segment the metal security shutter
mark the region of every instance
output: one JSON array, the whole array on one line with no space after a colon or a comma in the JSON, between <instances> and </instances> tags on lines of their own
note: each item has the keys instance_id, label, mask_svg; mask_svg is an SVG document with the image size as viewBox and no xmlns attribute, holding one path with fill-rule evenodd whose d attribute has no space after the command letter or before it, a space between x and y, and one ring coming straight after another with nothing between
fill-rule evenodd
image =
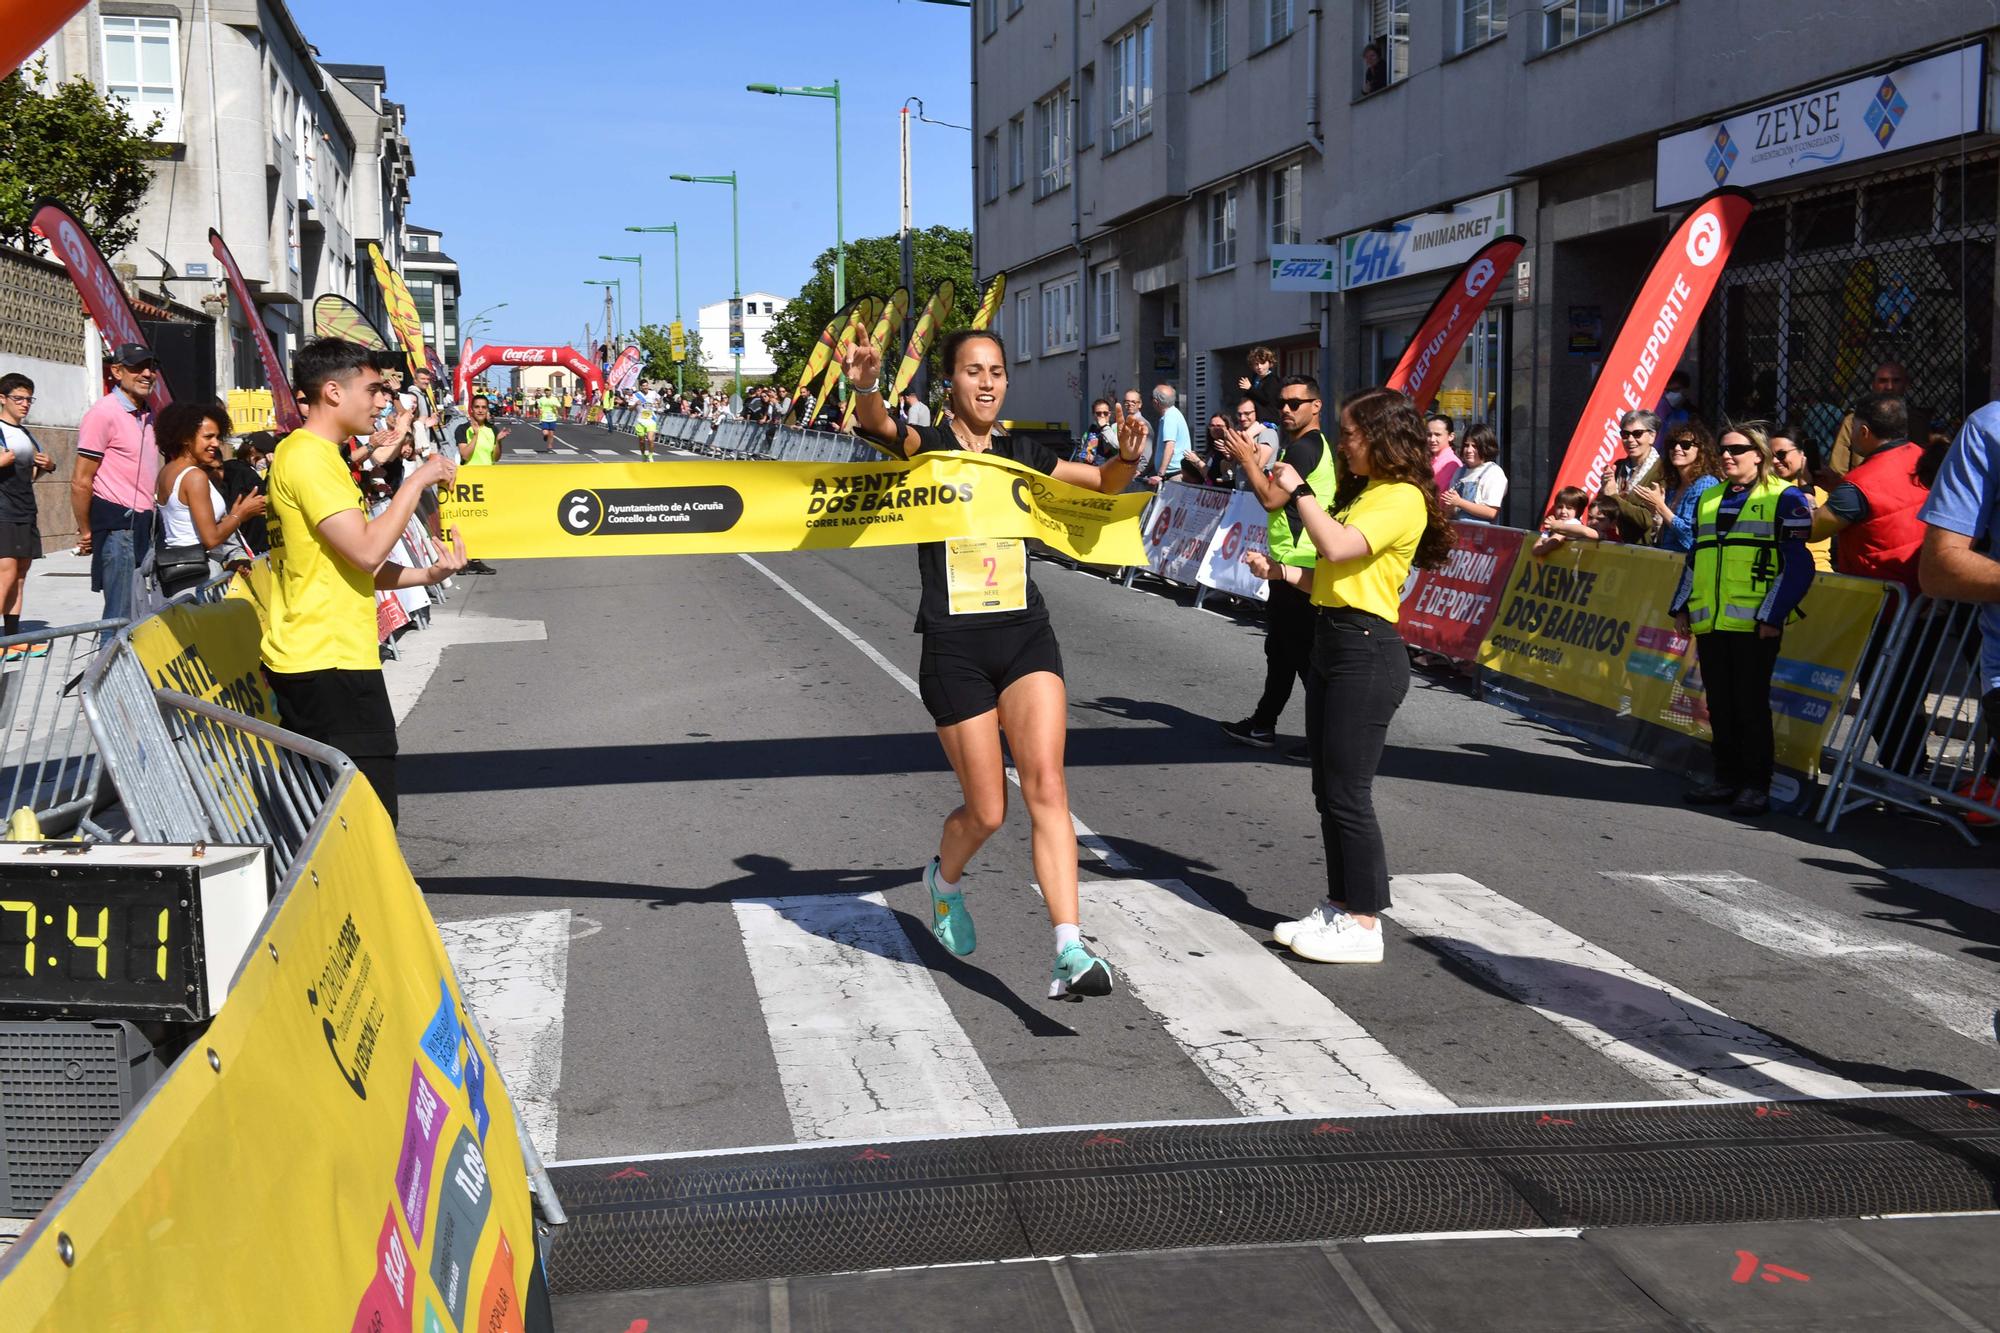
<instances>
[{"instance_id":1,"label":"metal security shutter","mask_svg":"<svg viewBox=\"0 0 2000 1333\"><path fill-rule=\"evenodd\" d=\"M1953 425L1992 397L1996 206L2000 206L2000 159L1990 152L1941 163L1935 162L1760 203L1739 239L1719 292L1704 320L1698 396L1704 415L1797 422L1825 448L1881 361L1899 360L1909 373L1911 403L1939 424Z\"/></svg>"}]
</instances>

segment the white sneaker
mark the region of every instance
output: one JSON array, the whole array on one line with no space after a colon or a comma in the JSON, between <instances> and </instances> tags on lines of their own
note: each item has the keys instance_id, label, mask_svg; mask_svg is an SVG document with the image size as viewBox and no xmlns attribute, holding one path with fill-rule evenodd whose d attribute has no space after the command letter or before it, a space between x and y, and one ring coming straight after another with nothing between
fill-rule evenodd
<instances>
[{"instance_id":1,"label":"white sneaker","mask_svg":"<svg viewBox=\"0 0 2000 1333\"><path fill-rule=\"evenodd\" d=\"M1299 923L1289 946L1294 954L1312 961L1330 963L1378 962L1383 959L1383 937L1379 923L1373 928L1363 928L1348 913L1340 912L1327 922L1319 923L1308 921Z\"/></svg>"},{"instance_id":2,"label":"white sneaker","mask_svg":"<svg viewBox=\"0 0 2000 1333\"><path fill-rule=\"evenodd\" d=\"M1305 917L1298 920L1278 923L1272 930L1273 940L1281 946L1289 947L1302 928L1321 928L1330 924L1335 917L1346 915L1343 911L1323 901Z\"/></svg>"}]
</instances>

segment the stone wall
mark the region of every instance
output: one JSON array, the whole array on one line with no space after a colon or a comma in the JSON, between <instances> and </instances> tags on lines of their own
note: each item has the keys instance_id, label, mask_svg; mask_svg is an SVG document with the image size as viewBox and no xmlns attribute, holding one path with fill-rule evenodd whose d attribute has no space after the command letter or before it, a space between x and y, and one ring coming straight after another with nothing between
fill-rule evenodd
<instances>
[{"instance_id":1,"label":"stone wall","mask_svg":"<svg viewBox=\"0 0 2000 1333\"><path fill-rule=\"evenodd\" d=\"M74 469L77 425L84 408L98 395L97 373L84 308L62 265L0 246L0 374L18 370L36 381L37 401L27 423L43 450L58 462L57 472L36 482L44 552L67 549L76 543L76 525L69 497L69 482Z\"/></svg>"}]
</instances>

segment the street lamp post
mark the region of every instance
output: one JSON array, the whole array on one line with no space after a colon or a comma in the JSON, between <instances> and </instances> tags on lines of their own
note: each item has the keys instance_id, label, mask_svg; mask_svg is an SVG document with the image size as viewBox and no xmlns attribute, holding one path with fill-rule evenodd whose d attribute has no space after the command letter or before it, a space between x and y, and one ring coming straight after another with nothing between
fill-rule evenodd
<instances>
[{"instance_id":1,"label":"street lamp post","mask_svg":"<svg viewBox=\"0 0 2000 1333\"><path fill-rule=\"evenodd\" d=\"M684 174L671 174L670 179L686 183L726 184L731 188L733 300L739 322L742 317L742 299L740 281L740 234L738 200L738 175L733 171L725 175L700 176ZM742 383L740 342L732 338L732 354L734 365L733 403L740 410Z\"/></svg>"},{"instance_id":2,"label":"street lamp post","mask_svg":"<svg viewBox=\"0 0 2000 1333\"><path fill-rule=\"evenodd\" d=\"M831 99L834 110L835 185L836 203L836 248L833 301L836 312L846 304L846 286L843 207L841 109L841 83L836 79L830 85L816 86L807 85L791 86L757 83L745 85L748 91L777 96L802 96Z\"/></svg>"},{"instance_id":3,"label":"street lamp post","mask_svg":"<svg viewBox=\"0 0 2000 1333\"><path fill-rule=\"evenodd\" d=\"M681 285L680 280L680 235L677 223L660 226L628 226L624 230L635 233L672 233L674 240L675 322L682 323ZM684 395L683 362L675 362L677 394Z\"/></svg>"},{"instance_id":4,"label":"street lamp post","mask_svg":"<svg viewBox=\"0 0 2000 1333\"><path fill-rule=\"evenodd\" d=\"M615 288L617 298L616 311L616 321L621 330L623 326L622 303L622 280L617 278L610 279L584 279L586 285ZM607 342L611 341L616 336L615 332L607 337Z\"/></svg>"},{"instance_id":5,"label":"street lamp post","mask_svg":"<svg viewBox=\"0 0 2000 1333\"><path fill-rule=\"evenodd\" d=\"M645 326L643 296L643 257L637 256L599 255L600 260L616 262L630 262L637 265L637 306L638 328L642 330Z\"/></svg>"}]
</instances>

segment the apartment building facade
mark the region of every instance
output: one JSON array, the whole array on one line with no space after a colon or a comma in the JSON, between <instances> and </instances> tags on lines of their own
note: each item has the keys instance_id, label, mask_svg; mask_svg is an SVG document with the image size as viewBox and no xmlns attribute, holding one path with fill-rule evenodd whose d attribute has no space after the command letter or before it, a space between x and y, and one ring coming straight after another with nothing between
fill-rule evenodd
<instances>
[{"instance_id":1,"label":"apartment building facade","mask_svg":"<svg viewBox=\"0 0 2000 1333\"><path fill-rule=\"evenodd\" d=\"M1252 345L1274 347L1286 373L1316 373L1336 391L1381 382L1475 238L1518 232L1528 240L1520 264L1453 366L1437 405L1463 423L1492 421L1514 486L1507 518L1533 519L1624 312L1671 229L1709 187L1746 184L1759 202L1684 364L1703 413L1834 419L1881 359L1906 363L1915 400L1942 420L1961 416L1994 395L1994 277L2000 166L1991 90L1996 45L1990 6L1958 0L1889 8L1853 0L1761 0L1755 8L1713 0L1148 0L973 0L975 267L981 279L1007 274L1011 416L1080 423L1091 397L1166 382L1178 390L1198 433L1207 413L1226 409ZM1292 244L1333 246L1338 292L1273 292L1272 247Z\"/></svg>"}]
</instances>

